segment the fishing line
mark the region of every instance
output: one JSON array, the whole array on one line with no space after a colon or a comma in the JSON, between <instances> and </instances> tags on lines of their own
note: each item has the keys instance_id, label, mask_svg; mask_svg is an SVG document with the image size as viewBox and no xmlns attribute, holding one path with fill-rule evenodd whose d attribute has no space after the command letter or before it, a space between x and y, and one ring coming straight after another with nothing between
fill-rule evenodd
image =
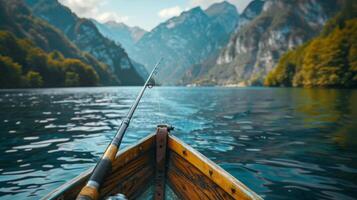
<instances>
[{"instance_id":1,"label":"fishing line","mask_svg":"<svg viewBox=\"0 0 357 200\"><path fill-rule=\"evenodd\" d=\"M158 106L158 120L159 124L164 124L164 122L161 111L161 101L158 88L155 88L156 92L155 90L155 96ZM154 78L155 84L157 87L157 83L155 79ZM156 76L158 72L156 72L155 75Z\"/></svg>"},{"instance_id":2,"label":"fishing line","mask_svg":"<svg viewBox=\"0 0 357 200\"><path fill-rule=\"evenodd\" d=\"M159 93L160 95L159 90L159 88L157 88L157 92L159 100L158 98L159 115L159 119L161 119L161 124L164 124L164 121L163 116L161 112L161 99Z\"/></svg>"}]
</instances>

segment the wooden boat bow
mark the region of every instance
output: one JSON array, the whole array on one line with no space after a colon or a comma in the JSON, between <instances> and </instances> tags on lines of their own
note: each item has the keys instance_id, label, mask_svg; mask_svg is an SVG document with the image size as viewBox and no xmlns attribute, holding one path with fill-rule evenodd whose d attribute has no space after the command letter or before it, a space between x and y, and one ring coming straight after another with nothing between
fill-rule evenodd
<instances>
[{"instance_id":1,"label":"wooden boat bow","mask_svg":"<svg viewBox=\"0 0 357 200\"><path fill-rule=\"evenodd\" d=\"M120 151L113 162L112 173L107 176L98 193L98 198L103 199L119 193L123 194L129 199L133 199L137 198L145 191L154 187L154 195L155 199L165 199L165 184L170 187L177 197L181 199L245 199L250 200L262 198L219 166L197 151L174 136L169 134L170 129L165 124L157 127L156 133L148 136L134 144ZM86 183L93 169L90 169L47 195L44 199L75 199L81 189Z\"/></svg>"}]
</instances>

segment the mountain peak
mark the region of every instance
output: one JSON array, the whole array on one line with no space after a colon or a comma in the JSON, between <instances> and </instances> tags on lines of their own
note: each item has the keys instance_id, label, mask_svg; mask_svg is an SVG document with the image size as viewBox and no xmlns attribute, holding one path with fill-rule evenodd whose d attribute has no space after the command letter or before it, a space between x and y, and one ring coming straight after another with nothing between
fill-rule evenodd
<instances>
[{"instance_id":1,"label":"mountain peak","mask_svg":"<svg viewBox=\"0 0 357 200\"><path fill-rule=\"evenodd\" d=\"M223 13L230 12L237 12L237 10L235 6L226 1L222 1L222 2L212 4L212 5L205 10L205 13L210 16L214 16L219 15Z\"/></svg>"},{"instance_id":2,"label":"mountain peak","mask_svg":"<svg viewBox=\"0 0 357 200\"><path fill-rule=\"evenodd\" d=\"M235 6L231 4L226 1L222 1L224 2L215 3L205 10L206 15L214 21L215 21L223 26L224 30L228 33L232 32L235 28L238 22L239 16L239 14Z\"/></svg>"},{"instance_id":3,"label":"mountain peak","mask_svg":"<svg viewBox=\"0 0 357 200\"><path fill-rule=\"evenodd\" d=\"M247 7L243 10L242 15L247 14L249 12L260 12L262 9L265 3L265 1L263 0L254 0L250 2Z\"/></svg>"},{"instance_id":4,"label":"mountain peak","mask_svg":"<svg viewBox=\"0 0 357 200\"><path fill-rule=\"evenodd\" d=\"M155 28L154 28L152 32L154 32L163 27L165 27L169 29L173 28L180 24L185 23L191 23L192 21L196 21L197 19L201 20L207 18L208 18L205 12L199 7L195 7L187 11L182 12L179 16L173 17L165 22L161 23L160 25Z\"/></svg>"},{"instance_id":5,"label":"mountain peak","mask_svg":"<svg viewBox=\"0 0 357 200\"><path fill-rule=\"evenodd\" d=\"M201 7L197 6L198 7L195 7L187 11L181 12L183 13L179 16L188 16L200 14L204 14L204 12Z\"/></svg>"},{"instance_id":6,"label":"mountain peak","mask_svg":"<svg viewBox=\"0 0 357 200\"><path fill-rule=\"evenodd\" d=\"M262 11L265 4L265 1L263 0L252 0L248 5L243 11L240 17L241 17L240 20L239 25L240 27L246 24L250 21L252 20L259 15Z\"/></svg>"}]
</instances>

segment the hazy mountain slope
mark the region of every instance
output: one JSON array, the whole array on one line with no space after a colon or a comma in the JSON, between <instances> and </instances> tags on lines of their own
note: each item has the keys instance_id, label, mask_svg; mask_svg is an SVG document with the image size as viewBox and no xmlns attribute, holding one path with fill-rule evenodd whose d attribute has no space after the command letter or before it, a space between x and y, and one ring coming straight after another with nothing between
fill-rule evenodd
<instances>
[{"instance_id":1,"label":"hazy mountain slope","mask_svg":"<svg viewBox=\"0 0 357 200\"><path fill-rule=\"evenodd\" d=\"M276 0L266 0L261 13L252 20L241 26L237 32L232 36L227 46L223 49L218 58L215 66L205 75L199 79L196 83L209 81L212 84L226 85L229 84L240 84L247 85L261 83L265 75L272 70L280 57L284 52L308 40L317 35L328 18L332 16L339 7L338 1L332 0L302 0L298 1ZM241 16L247 16L244 12Z\"/></svg>"},{"instance_id":2,"label":"hazy mountain slope","mask_svg":"<svg viewBox=\"0 0 357 200\"><path fill-rule=\"evenodd\" d=\"M99 85L117 84L118 82L111 74L108 68L90 55L82 52L59 31L45 21L33 16L31 12L25 4L20 0L16 0L10 1L0 0L0 30L5 30L14 34L21 39L27 39L33 43L32 47L36 46L42 49L48 53L56 50L68 58L76 58L89 65L94 68L99 77ZM17 59L13 59L18 62L22 65L26 62L21 62ZM46 85L52 87L56 86L55 82L54 84ZM14 55L10 53L9 55Z\"/></svg>"},{"instance_id":3,"label":"hazy mountain slope","mask_svg":"<svg viewBox=\"0 0 357 200\"><path fill-rule=\"evenodd\" d=\"M102 23L99 22L93 19L91 21L94 23L102 35L116 42L117 44L122 46L128 54L129 56L133 54L133 49L135 44L146 32L146 31L138 27L132 27L128 26L123 23L112 22ZM131 61L134 67L139 74L143 79L147 79L148 73L145 67L141 64L131 59Z\"/></svg>"},{"instance_id":4,"label":"hazy mountain slope","mask_svg":"<svg viewBox=\"0 0 357 200\"><path fill-rule=\"evenodd\" d=\"M187 68L195 64L200 63L209 57L213 56L227 43L229 36L236 26L239 17L235 7L227 2L223 2L213 5L205 11L198 7L182 13L180 16L172 18L159 25L150 32L146 33L136 44L132 55L133 59L145 65L150 70L160 57L164 58L160 71L162 83L171 85L179 83Z\"/></svg>"},{"instance_id":5,"label":"hazy mountain slope","mask_svg":"<svg viewBox=\"0 0 357 200\"><path fill-rule=\"evenodd\" d=\"M90 53L99 60L107 64L120 81L122 85L138 85L143 83L143 79L135 69L126 53L124 49L102 35L90 20L79 18L66 7L62 5L56 0L25 0L31 8L35 15L45 20L62 31L79 49Z\"/></svg>"},{"instance_id":6,"label":"hazy mountain slope","mask_svg":"<svg viewBox=\"0 0 357 200\"><path fill-rule=\"evenodd\" d=\"M105 36L110 39L122 45L123 47L127 52L129 56L132 54L134 46L137 41L141 39L141 38L147 31L144 30L138 27L130 27L123 23L119 23L111 21L110 22L102 23L95 21L97 20L92 20L95 24L100 32Z\"/></svg>"},{"instance_id":7,"label":"hazy mountain slope","mask_svg":"<svg viewBox=\"0 0 357 200\"><path fill-rule=\"evenodd\" d=\"M356 11L357 7L357 2L349 1L346 5L344 10L326 24L322 33L317 37L305 44L285 54L279 61L276 68L268 75L265 81L265 85L272 86L284 86L307 87L357 87L357 15Z\"/></svg>"}]
</instances>

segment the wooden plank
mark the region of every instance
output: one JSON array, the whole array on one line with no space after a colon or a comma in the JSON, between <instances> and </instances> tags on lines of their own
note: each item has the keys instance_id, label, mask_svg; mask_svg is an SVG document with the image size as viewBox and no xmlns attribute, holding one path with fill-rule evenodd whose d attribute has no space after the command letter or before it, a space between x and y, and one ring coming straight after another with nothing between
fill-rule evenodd
<instances>
[{"instance_id":1,"label":"wooden plank","mask_svg":"<svg viewBox=\"0 0 357 200\"><path fill-rule=\"evenodd\" d=\"M165 188L166 170L166 166L167 148L168 128L166 127L159 127L157 128L156 137L156 157L155 162L156 160L155 171L155 188L154 199L157 200L164 200L165 196Z\"/></svg>"},{"instance_id":2,"label":"wooden plank","mask_svg":"<svg viewBox=\"0 0 357 200\"><path fill-rule=\"evenodd\" d=\"M155 134L151 134L134 144L129 146L122 150L120 150L116 157L116 160L113 162L112 171L115 171L120 168L137 158L154 148L155 144ZM64 184L50 193L41 199L75 199L81 189L86 183L89 177L93 170L92 167L78 176Z\"/></svg>"},{"instance_id":3,"label":"wooden plank","mask_svg":"<svg viewBox=\"0 0 357 200\"><path fill-rule=\"evenodd\" d=\"M170 152L169 157L169 165L167 174L168 182L170 186L181 199L189 200L192 199L200 199L204 200L208 199L213 200L226 200L233 199L232 197L216 184L214 183L194 166L192 165L175 152Z\"/></svg>"},{"instance_id":4,"label":"wooden plank","mask_svg":"<svg viewBox=\"0 0 357 200\"><path fill-rule=\"evenodd\" d=\"M148 182L140 180L141 179L153 178L155 165L154 162L154 150L150 150L136 159L131 161L126 165L120 168L115 171L107 178L103 184L102 188L100 190L100 196L103 197L109 196L120 192L130 198L131 200L134 195L135 197L134 191L139 192L147 187Z\"/></svg>"},{"instance_id":5,"label":"wooden plank","mask_svg":"<svg viewBox=\"0 0 357 200\"><path fill-rule=\"evenodd\" d=\"M169 137L168 144L169 150L177 154L193 166L197 168L201 173L207 177L214 183L220 187L234 199L245 199L249 200L254 199L263 199L247 187L242 183L232 176L230 174L203 155L188 145L184 143L175 137L171 135Z\"/></svg>"},{"instance_id":6,"label":"wooden plank","mask_svg":"<svg viewBox=\"0 0 357 200\"><path fill-rule=\"evenodd\" d=\"M116 159L113 163L112 170L114 171L117 169L122 167L132 160L143 154L148 151L153 149L154 148L156 143L155 142L156 135L155 134L151 134L138 142L135 144L130 146L130 148L126 148L125 150L119 152L117 156L116 155Z\"/></svg>"}]
</instances>

